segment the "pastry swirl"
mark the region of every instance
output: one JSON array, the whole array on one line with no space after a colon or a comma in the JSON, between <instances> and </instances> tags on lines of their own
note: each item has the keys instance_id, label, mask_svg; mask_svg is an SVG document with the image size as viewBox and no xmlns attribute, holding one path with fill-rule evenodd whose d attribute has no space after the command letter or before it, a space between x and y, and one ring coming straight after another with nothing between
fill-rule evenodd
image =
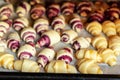
<instances>
[{"instance_id":1,"label":"pastry swirl","mask_svg":"<svg viewBox=\"0 0 120 80\"><path fill-rule=\"evenodd\" d=\"M78 36L78 34L73 30L66 30L62 32L61 37L61 41L67 44L70 43L72 43L70 42Z\"/></svg>"},{"instance_id":2,"label":"pastry swirl","mask_svg":"<svg viewBox=\"0 0 120 80\"><path fill-rule=\"evenodd\" d=\"M7 44L8 48L9 48L14 52L15 52L19 49L20 45L20 38L18 33L17 32L13 32L11 33L10 33L7 40Z\"/></svg>"},{"instance_id":3,"label":"pastry swirl","mask_svg":"<svg viewBox=\"0 0 120 80\"><path fill-rule=\"evenodd\" d=\"M91 42L91 38L87 37L86 38L84 37L78 37L72 41L71 44L73 49L78 50L82 48L88 48L89 47Z\"/></svg>"},{"instance_id":4,"label":"pastry swirl","mask_svg":"<svg viewBox=\"0 0 120 80\"><path fill-rule=\"evenodd\" d=\"M38 58L37 63L38 61L39 66L44 68L50 61L54 59L55 55L55 51L54 50L49 48L46 48L44 49L38 53L37 58Z\"/></svg>"},{"instance_id":5,"label":"pastry swirl","mask_svg":"<svg viewBox=\"0 0 120 80\"><path fill-rule=\"evenodd\" d=\"M60 41L60 37L59 33L55 32L57 31L51 30L47 30L49 31L44 32L38 40L36 46L37 47L41 48L42 47L48 47L53 45L59 42Z\"/></svg>"},{"instance_id":6,"label":"pastry swirl","mask_svg":"<svg viewBox=\"0 0 120 80\"><path fill-rule=\"evenodd\" d=\"M18 18L14 19L13 24L13 28L17 31L19 31L23 29L24 28L29 26L29 22L27 18L23 17Z\"/></svg>"},{"instance_id":7,"label":"pastry swirl","mask_svg":"<svg viewBox=\"0 0 120 80\"><path fill-rule=\"evenodd\" d=\"M35 5L34 5L31 10L30 13L32 19L35 20L39 18L40 18L45 15L46 9L43 5L39 4Z\"/></svg>"},{"instance_id":8,"label":"pastry swirl","mask_svg":"<svg viewBox=\"0 0 120 80\"><path fill-rule=\"evenodd\" d=\"M31 8L30 4L24 1L23 2L19 2L21 3L17 6L16 12L19 17L23 17L27 14L28 14Z\"/></svg>"},{"instance_id":9,"label":"pastry swirl","mask_svg":"<svg viewBox=\"0 0 120 80\"><path fill-rule=\"evenodd\" d=\"M17 56L19 59L28 59L36 55L36 51L35 47L29 44L25 44L23 45L18 49Z\"/></svg>"},{"instance_id":10,"label":"pastry swirl","mask_svg":"<svg viewBox=\"0 0 120 80\"><path fill-rule=\"evenodd\" d=\"M41 18L36 20L35 21L33 27L40 36L41 34L49 29L49 23L47 19Z\"/></svg>"},{"instance_id":11,"label":"pastry swirl","mask_svg":"<svg viewBox=\"0 0 120 80\"><path fill-rule=\"evenodd\" d=\"M58 51L56 57L57 60L63 60L67 63L70 64L68 63L72 62L73 58L73 52L72 48L68 47L64 47L64 48Z\"/></svg>"}]
</instances>

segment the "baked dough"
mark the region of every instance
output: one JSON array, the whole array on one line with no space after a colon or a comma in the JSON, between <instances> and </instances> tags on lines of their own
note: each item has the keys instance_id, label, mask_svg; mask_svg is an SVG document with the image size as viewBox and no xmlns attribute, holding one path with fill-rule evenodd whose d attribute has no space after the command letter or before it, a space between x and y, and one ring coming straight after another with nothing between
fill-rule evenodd
<instances>
[{"instance_id":1,"label":"baked dough","mask_svg":"<svg viewBox=\"0 0 120 80\"><path fill-rule=\"evenodd\" d=\"M115 20L114 22L116 26L116 31L119 36L120 36L120 19Z\"/></svg>"},{"instance_id":2,"label":"baked dough","mask_svg":"<svg viewBox=\"0 0 120 80\"><path fill-rule=\"evenodd\" d=\"M96 61L97 62L101 62L102 60L101 56L100 56L96 50L90 49L81 49L77 51L76 51L75 55L77 59L84 59L82 58L92 59Z\"/></svg>"},{"instance_id":3,"label":"baked dough","mask_svg":"<svg viewBox=\"0 0 120 80\"><path fill-rule=\"evenodd\" d=\"M83 2L79 2L76 9L77 9L77 13L81 16L83 17L87 17L90 12L91 14L92 9L91 2L89 1L81 1Z\"/></svg>"},{"instance_id":4,"label":"baked dough","mask_svg":"<svg viewBox=\"0 0 120 80\"><path fill-rule=\"evenodd\" d=\"M61 7L62 14L66 15L70 15L74 13L75 5L74 3L67 1L69 2L64 2Z\"/></svg>"},{"instance_id":5,"label":"baked dough","mask_svg":"<svg viewBox=\"0 0 120 80\"><path fill-rule=\"evenodd\" d=\"M0 67L2 67L6 69L12 70L13 69L14 61L14 56L8 53L0 53Z\"/></svg>"},{"instance_id":6,"label":"baked dough","mask_svg":"<svg viewBox=\"0 0 120 80\"><path fill-rule=\"evenodd\" d=\"M116 27L114 22L107 20L108 21L104 21L102 25L103 31L105 34L105 35L109 37L109 36L116 35Z\"/></svg>"},{"instance_id":7,"label":"baked dough","mask_svg":"<svg viewBox=\"0 0 120 80\"><path fill-rule=\"evenodd\" d=\"M37 63L38 62L36 62L32 60L25 59L23 60L16 60L14 63L14 69L18 71L25 72L40 72L40 69Z\"/></svg>"},{"instance_id":8,"label":"baked dough","mask_svg":"<svg viewBox=\"0 0 120 80\"><path fill-rule=\"evenodd\" d=\"M85 74L103 74L103 72L98 65L95 60L91 59L89 59L83 58L85 59L81 59L77 61L77 67L80 73Z\"/></svg>"},{"instance_id":9,"label":"baked dough","mask_svg":"<svg viewBox=\"0 0 120 80\"><path fill-rule=\"evenodd\" d=\"M102 31L102 26L99 22L95 21L88 23L87 27L86 25L86 30L94 36L100 35Z\"/></svg>"},{"instance_id":10,"label":"baked dough","mask_svg":"<svg viewBox=\"0 0 120 80\"><path fill-rule=\"evenodd\" d=\"M115 55L113 50L108 48L104 49L100 49L99 48L98 53L102 58L102 62L106 63L111 66L113 66L117 64L117 59Z\"/></svg>"},{"instance_id":11,"label":"baked dough","mask_svg":"<svg viewBox=\"0 0 120 80\"><path fill-rule=\"evenodd\" d=\"M66 64L65 61L61 60L55 60L51 61L45 68L45 71L48 73L77 73L77 71L75 67L69 64Z\"/></svg>"},{"instance_id":12,"label":"baked dough","mask_svg":"<svg viewBox=\"0 0 120 80\"><path fill-rule=\"evenodd\" d=\"M46 11L46 9L43 5L39 4L37 4L33 6L30 12L31 18L34 20L38 19L44 16Z\"/></svg>"},{"instance_id":13,"label":"baked dough","mask_svg":"<svg viewBox=\"0 0 120 80\"><path fill-rule=\"evenodd\" d=\"M56 3L57 4L54 3L52 4L49 6L48 5L47 11L47 15L49 19L52 19L59 15L60 11L60 5Z\"/></svg>"},{"instance_id":14,"label":"baked dough","mask_svg":"<svg viewBox=\"0 0 120 80\"><path fill-rule=\"evenodd\" d=\"M96 36L92 38L92 42L91 42L94 48L98 49L107 48L108 47L108 43L107 39L103 36L99 35L101 36Z\"/></svg>"},{"instance_id":15,"label":"baked dough","mask_svg":"<svg viewBox=\"0 0 120 80\"><path fill-rule=\"evenodd\" d=\"M116 56L120 55L120 37L116 35L109 37L108 42L108 47L112 49L114 52Z\"/></svg>"}]
</instances>

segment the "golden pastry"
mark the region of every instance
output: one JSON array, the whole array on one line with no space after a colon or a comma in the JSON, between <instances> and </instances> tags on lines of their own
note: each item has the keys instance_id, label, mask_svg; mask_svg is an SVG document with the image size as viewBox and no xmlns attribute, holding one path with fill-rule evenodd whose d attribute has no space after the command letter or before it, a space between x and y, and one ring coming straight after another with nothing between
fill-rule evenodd
<instances>
[{"instance_id":1,"label":"golden pastry","mask_svg":"<svg viewBox=\"0 0 120 80\"><path fill-rule=\"evenodd\" d=\"M103 31L105 34L105 35L109 37L109 36L116 35L116 27L114 22L107 20L108 21L104 21L102 25Z\"/></svg>"},{"instance_id":2,"label":"golden pastry","mask_svg":"<svg viewBox=\"0 0 120 80\"><path fill-rule=\"evenodd\" d=\"M37 62L31 60L25 59L23 60L16 60L14 63L14 69L18 71L25 72L40 72L40 69L37 63Z\"/></svg>"},{"instance_id":3,"label":"golden pastry","mask_svg":"<svg viewBox=\"0 0 120 80\"><path fill-rule=\"evenodd\" d=\"M11 69L9 70L13 69L14 61L14 56L8 53L0 53L0 67L2 67L6 69Z\"/></svg>"},{"instance_id":4,"label":"golden pastry","mask_svg":"<svg viewBox=\"0 0 120 80\"><path fill-rule=\"evenodd\" d=\"M92 59L96 61L97 62L101 62L102 58L101 57L96 50L90 49L82 49L78 50L75 54L76 58L79 59L85 58L90 59Z\"/></svg>"},{"instance_id":5,"label":"golden pastry","mask_svg":"<svg viewBox=\"0 0 120 80\"><path fill-rule=\"evenodd\" d=\"M114 22L116 26L116 30L118 35L120 36L120 19L115 20Z\"/></svg>"},{"instance_id":6,"label":"golden pastry","mask_svg":"<svg viewBox=\"0 0 120 80\"><path fill-rule=\"evenodd\" d=\"M98 53L102 58L102 62L106 63L111 66L113 66L117 64L117 59L115 55L113 50L108 48L104 49L100 49L99 48Z\"/></svg>"},{"instance_id":7,"label":"golden pastry","mask_svg":"<svg viewBox=\"0 0 120 80\"><path fill-rule=\"evenodd\" d=\"M114 52L116 56L120 55L120 37L116 35L109 37L108 42L108 47L112 49Z\"/></svg>"},{"instance_id":8,"label":"golden pastry","mask_svg":"<svg viewBox=\"0 0 120 80\"><path fill-rule=\"evenodd\" d=\"M69 64L66 64L65 61L61 60L55 60L51 61L45 68L45 71L48 73L77 73L77 71L75 67Z\"/></svg>"},{"instance_id":9,"label":"golden pastry","mask_svg":"<svg viewBox=\"0 0 120 80\"><path fill-rule=\"evenodd\" d=\"M99 22L95 21L88 23L87 27L86 25L86 30L90 33L95 36L98 35L100 35L102 31L102 26Z\"/></svg>"},{"instance_id":10,"label":"golden pastry","mask_svg":"<svg viewBox=\"0 0 120 80\"><path fill-rule=\"evenodd\" d=\"M107 48L108 47L108 43L106 38L103 36L96 36L92 38L92 42L91 42L94 48L99 49L103 48Z\"/></svg>"},{"instance_id":11,"label":"golden pastry","mask_svg":"<svg viewBox=\"0 0 120 80\"><path fill-rule=\"evenodd\" d=\"M85 74L103 74L103 72L98 65L95 60L91 59L89 59L83 58L85 59L81 59L77 61L77 67L80 73Z\"/></svg>"}]
</instances>

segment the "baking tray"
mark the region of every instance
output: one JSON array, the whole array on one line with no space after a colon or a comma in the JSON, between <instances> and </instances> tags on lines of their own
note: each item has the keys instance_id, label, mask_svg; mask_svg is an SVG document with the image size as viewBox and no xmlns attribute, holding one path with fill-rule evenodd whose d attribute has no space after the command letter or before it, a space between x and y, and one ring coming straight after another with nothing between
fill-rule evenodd
<instances>
[{"instance_id":1,"label":"baking tray","mask_svg":"<svg viewBox=\"0 0 120 80\"><path fill-rule=\"evenodd\" d=\"M115 80L120 79L120 71L118 71L120 66L120 64L118 64L116 64L118 65L114 67L110 67L104 64L101 64L101 68L103 68L105 73L103 74L82 74L78 73L76 74L72 74L56 73L32 73L20 72L16 72L13 70L9 71L5 69L0 68L0 80L4 79L5 80L9 80L13 79L22 80L20 79L25 80L29 79L32 80L38 79L42 80L40 79L47 80L101 80L99 79L104 80L112 80L110 79ZM48 3L51 3L55 1L59 2L62 1L67 1L65 0L51 0L53 1L49 0L44 0ZM3 0L0 0L0 4L4 3L3 2ZM79 0L70 0L73 1L81 1ZM120 59L119 57L118 62L120 63ZM20 1L22 0L18 0ZM117 67L117 71L116 69ZM114 74L113 72L114 70ZM83 31L84 33L84 30Z\"/></svg>"}]
</instances>

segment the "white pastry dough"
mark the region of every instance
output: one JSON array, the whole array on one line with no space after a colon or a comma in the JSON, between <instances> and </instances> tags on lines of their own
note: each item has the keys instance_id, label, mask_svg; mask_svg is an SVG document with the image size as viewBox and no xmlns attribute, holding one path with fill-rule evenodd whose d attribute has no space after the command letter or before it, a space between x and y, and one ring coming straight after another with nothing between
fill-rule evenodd
<instances>
[{"instance_id":1,"label":"white pastry dough","mask_svg":"<svg viewBox=\"0 0 120 80\"><path fill-rule=\"evenodd\" d=\"M68 47L64 47L64 48L58 51L56 57L57 60L63 60L67 63L70 64L68 63L72 62L73 58L73 52L72 48Z\"/></svg>"},{"instance_id":2,"label":"white pastry dough","mask_svg":"<svg viewBox=\"0 0 120 80\"><path fill-rule=\"evenodd\" d=\"M88 37L84 38L86 37L78 37L72 41L71 44L73 48L73 49L78 50L82 48L88 48L89 47L91 42L91 38Z\"/></svg>"},{"instance_id":3,"label":"white pastry dough","mask_svg":"<svg viewBox=\"0 0 120 80\"><path fill-rule=\"evenodd\" d=\"M6 40L0 40L0 52L5 52L5 51L7 48L7 44Z\"/></svg>"},{"instance_id":4,"label":"white pastry dough","mask_svg":"<svg viewBox=\"0 0 120 80\"><path fill-rule=\"evenodd\" d=\"M41 47L45 46L48 47L54 45L60 41L60 37L59 33L53 30L49 30L45 32L41 35L41 39L40 37L39 40L37 42L36 47Z\"/></svg>"},{"instance_id":5,"label":"white pastry dough","mask_svg":"<svg viewBox=\"0 0 120 80\"><path fill-rule=\"evenodd\" d=\"M0 8L0 18L1 20L5 20L11 17L13 13L13 5L12 4L8 4L3 6Z\"/></svg>"},{"instance_id":6,"label":"white pastry dough","mask_svg":"<svg viewBox=\"0 0 120 80\"><path fill-rule=\"evenodd\" d=\"M34 41L36 38L36 34L35 30L31 27L27 27L22 30L20 35L23 40L27 43L31 42L34 43Z\"/></svg>"},{"instance_id":7,"label":"white pastry dough","mask_svg":"<svg viewBox=\"0 0 120 80\"><path fill-rule=\"evenodd\" d=\"M110 47L114 52L116 56L120 55L120 37L116 35L109 37L108 42L109 49Z\"/></svg>"},{"instance_id":8,"label":"white pastry dough","mask_svg":"<svg viewBox=\"0 0 120 80\"><path fill-rule=\"evenodd\" d=\"M49 23L47 19L41 18L36 20L35 21L33 27L36 31L37 33L41 35L42 33L49 29Z\"/></svg>"},{"instance_id":9,"label":"white pastry dough","mask_svg":"<svg viewBox=\"0 0 120 80\"><path fill-rule=\"evenodd\" d=\"M55 17L51 24L51 25L54 30L59 32L65 28L66 24L65 23L65 19L63 15L58 15L60 16Z\"/></svg>"},{"instance_id":10,"label":"white pastry dough","mask_svg":"<svg viewBox=\"0 0 120 80\"><path fill-rule=\"evenodd\" d=\"M115 55L113 50L108 48L104 49L100 49L99 48L98 53L102 58L102 62L106 63L111 66L113 66L117 64L117 59Z\"/></svg>"},{"instance_id":11,"label":"white pastry dough","mask_svg":"<svg viewBox=\"0 0 120 80\"><path fill-rule=\"evenodd\" d=\"M1 38L6 34L9 27L9 24L5 22L1 21L0 22L0 38Z\"/></svg>"},{"instance_id":12,"label":"white pastry dough","mask_svg":"<svg viewBox=\"0 0 120 80\"><path fill-rule=\"evenodd\" d=\"M61 60L55 60L51 61L45 68L45 71L49 73L77 73L77 71L75 67L69 64L66 64L65 61Z\"/></svg>"},{"instance_id":13,"label":"white pastry dough","mask_svg":"<svg viewBox=\"0 0 120 80\"><path fill-rule=\"evenodd\" d=\"M30 45L31 44L25 44L19 48L17 53L17 57L20 59L27 59L31 58L31 57L36 55L36 51L35 47Z\"/></svg>"},{"instance_id":14,"label":"white pastry dough","mask_svg":"<svg viewBox=\"0 0 120 80\"><path fill-rule=\"evenodd\" d=\"M96 50L90 49L82 49L78 50L75 54L76 58L79 59L87 58L88 59L92 59L96 61L97 62L101 62L102 60L101 56L100 56Z\"/></svg>"},{"instance_id":15,"label":"white pastry dough","mask_svg":"<svg viewBox=\"0 0 120 80\"><path fill-rule=\"evenodd\" d=\"M93 47L97 49L106 48L108 47L108 43L107 39L103 36L96 36L92 38L92 43Z\"/></svg>"},{"instance_id":16,"label":"white pastry dough","mask_svg":"<svg viewBox=\"0 0 120 80\"><path fill-rule=\"evenodd\" d=\"M31 60L25 59L23 60L16 60L14 63L14 69L18 71L25 72L40 72L40 69L37 63L37 62Z\"/></svg>"},{"instance_id":17,"label":"white pastry dough","mask_svg":"<svg viewBox=\"0 0 120 80\"><path fill-rule=\"evenodd\" d=\"M86 25L86 30L94 36L100 35L102 31L102 26L99 22L95 21L88 23L87 27Z\"/></svg>"},{"instance_id":18,"label":"white pastry dough","mask_svg":"<svg viewBox=\"0 0 120 80\"><path fill-rule=\"evenodd\" d=\"M81 59L77 61L77 67L80 73L85 74L103 74L103 72L95 61L96 60L90 59L89 59L83 58L85 59Z\"/></svg>"},{"instance_id":19,"label":"white pastry dough","mask_svg":"<svg viewBox=\"0 0 120 80\"><path fill-rule=\"evenodd\" d=\"M9 48L14 52L16 52L20 46L20 41L21 41L18 33L17 32L13 32L8 35L7 44L8 48Z\"/></svg>"},{"instance_id":20,"label":"white pastry dough","mask_svg":"<svg viewBox=\"0 0 120 80\"><path fill-rule=\"evenodd\" d=\"M3 68L12 70L13 69L14 61L14 56L8 53L0 53L0 67L4 67Z\"/></svg>"},{"instance_id":21,"label":"white pastry dough","mask_svg":"<svg viewBox=\"0 0 120 80\"><path fill-rule=\"evenodd\" d=\"M55 51L54 50L49 48L47 48L43 49L43 50L39 52L37 58L38 56L38 61L37 59L38 64L42 67L45 67L47 63L48 64L51 60L53 60L55 56Z\"/></svg>"},{"instance_id":22,"label":"white pastry dough","mask_svg":"<svg viewBox=\"0 0 120 80\"><path fill-rule=\"evenodd\" d=\"M116 34L116 27L114 22L107 20L109 21L104 21L102 25L103 29L103 31L106 35L107 36L117 35Z\"/></svg>"},{"instance_id":23,"label":"white pastry dough","mask_svg":"<svg viewBox=\"0 0 120 80\"><path fill-rule=\"evenodd\" d=\"M73 14L72 18L69 22L71 26L72 29L79 33L83 28L83 23L82 23L80 18L79 15L75 14Z\"/></svg>"},{"instance_id":24,"label":"white pastry dough","mask_svg":"<svg viewBox=\"0 0 120 80\"><path fill-rule=\"evenodd\" d=\"M30 4L24 1L18 5L16 11L17 15L20 17L22 17L29 13L29 12L31 8Z\"/></svg>"},{"instance_id":25,"label":"white pastry dough","mask_svg":"<svg viewBox=\"0 0 120 80\"><path fill-rule=\"evenodd\" d=\"M70 42L78 36L77 32L76 32L73 30L66 30L62 32L61 37L61 41L67 44L70 43L72 43Z\"/></svg>"},{"instance_id":26,"label":"white pastry dough","mask_svg":"<svg viewBox=\"0 0 120 80\"><path fill-rule=\"evenodd\" d=\"M22 30L24 28L29 26L29 22L27 18L25 17L19 17L21 18L16 18L14 21L13 28L18 31Z\"/></svg>"}]
</instances>

